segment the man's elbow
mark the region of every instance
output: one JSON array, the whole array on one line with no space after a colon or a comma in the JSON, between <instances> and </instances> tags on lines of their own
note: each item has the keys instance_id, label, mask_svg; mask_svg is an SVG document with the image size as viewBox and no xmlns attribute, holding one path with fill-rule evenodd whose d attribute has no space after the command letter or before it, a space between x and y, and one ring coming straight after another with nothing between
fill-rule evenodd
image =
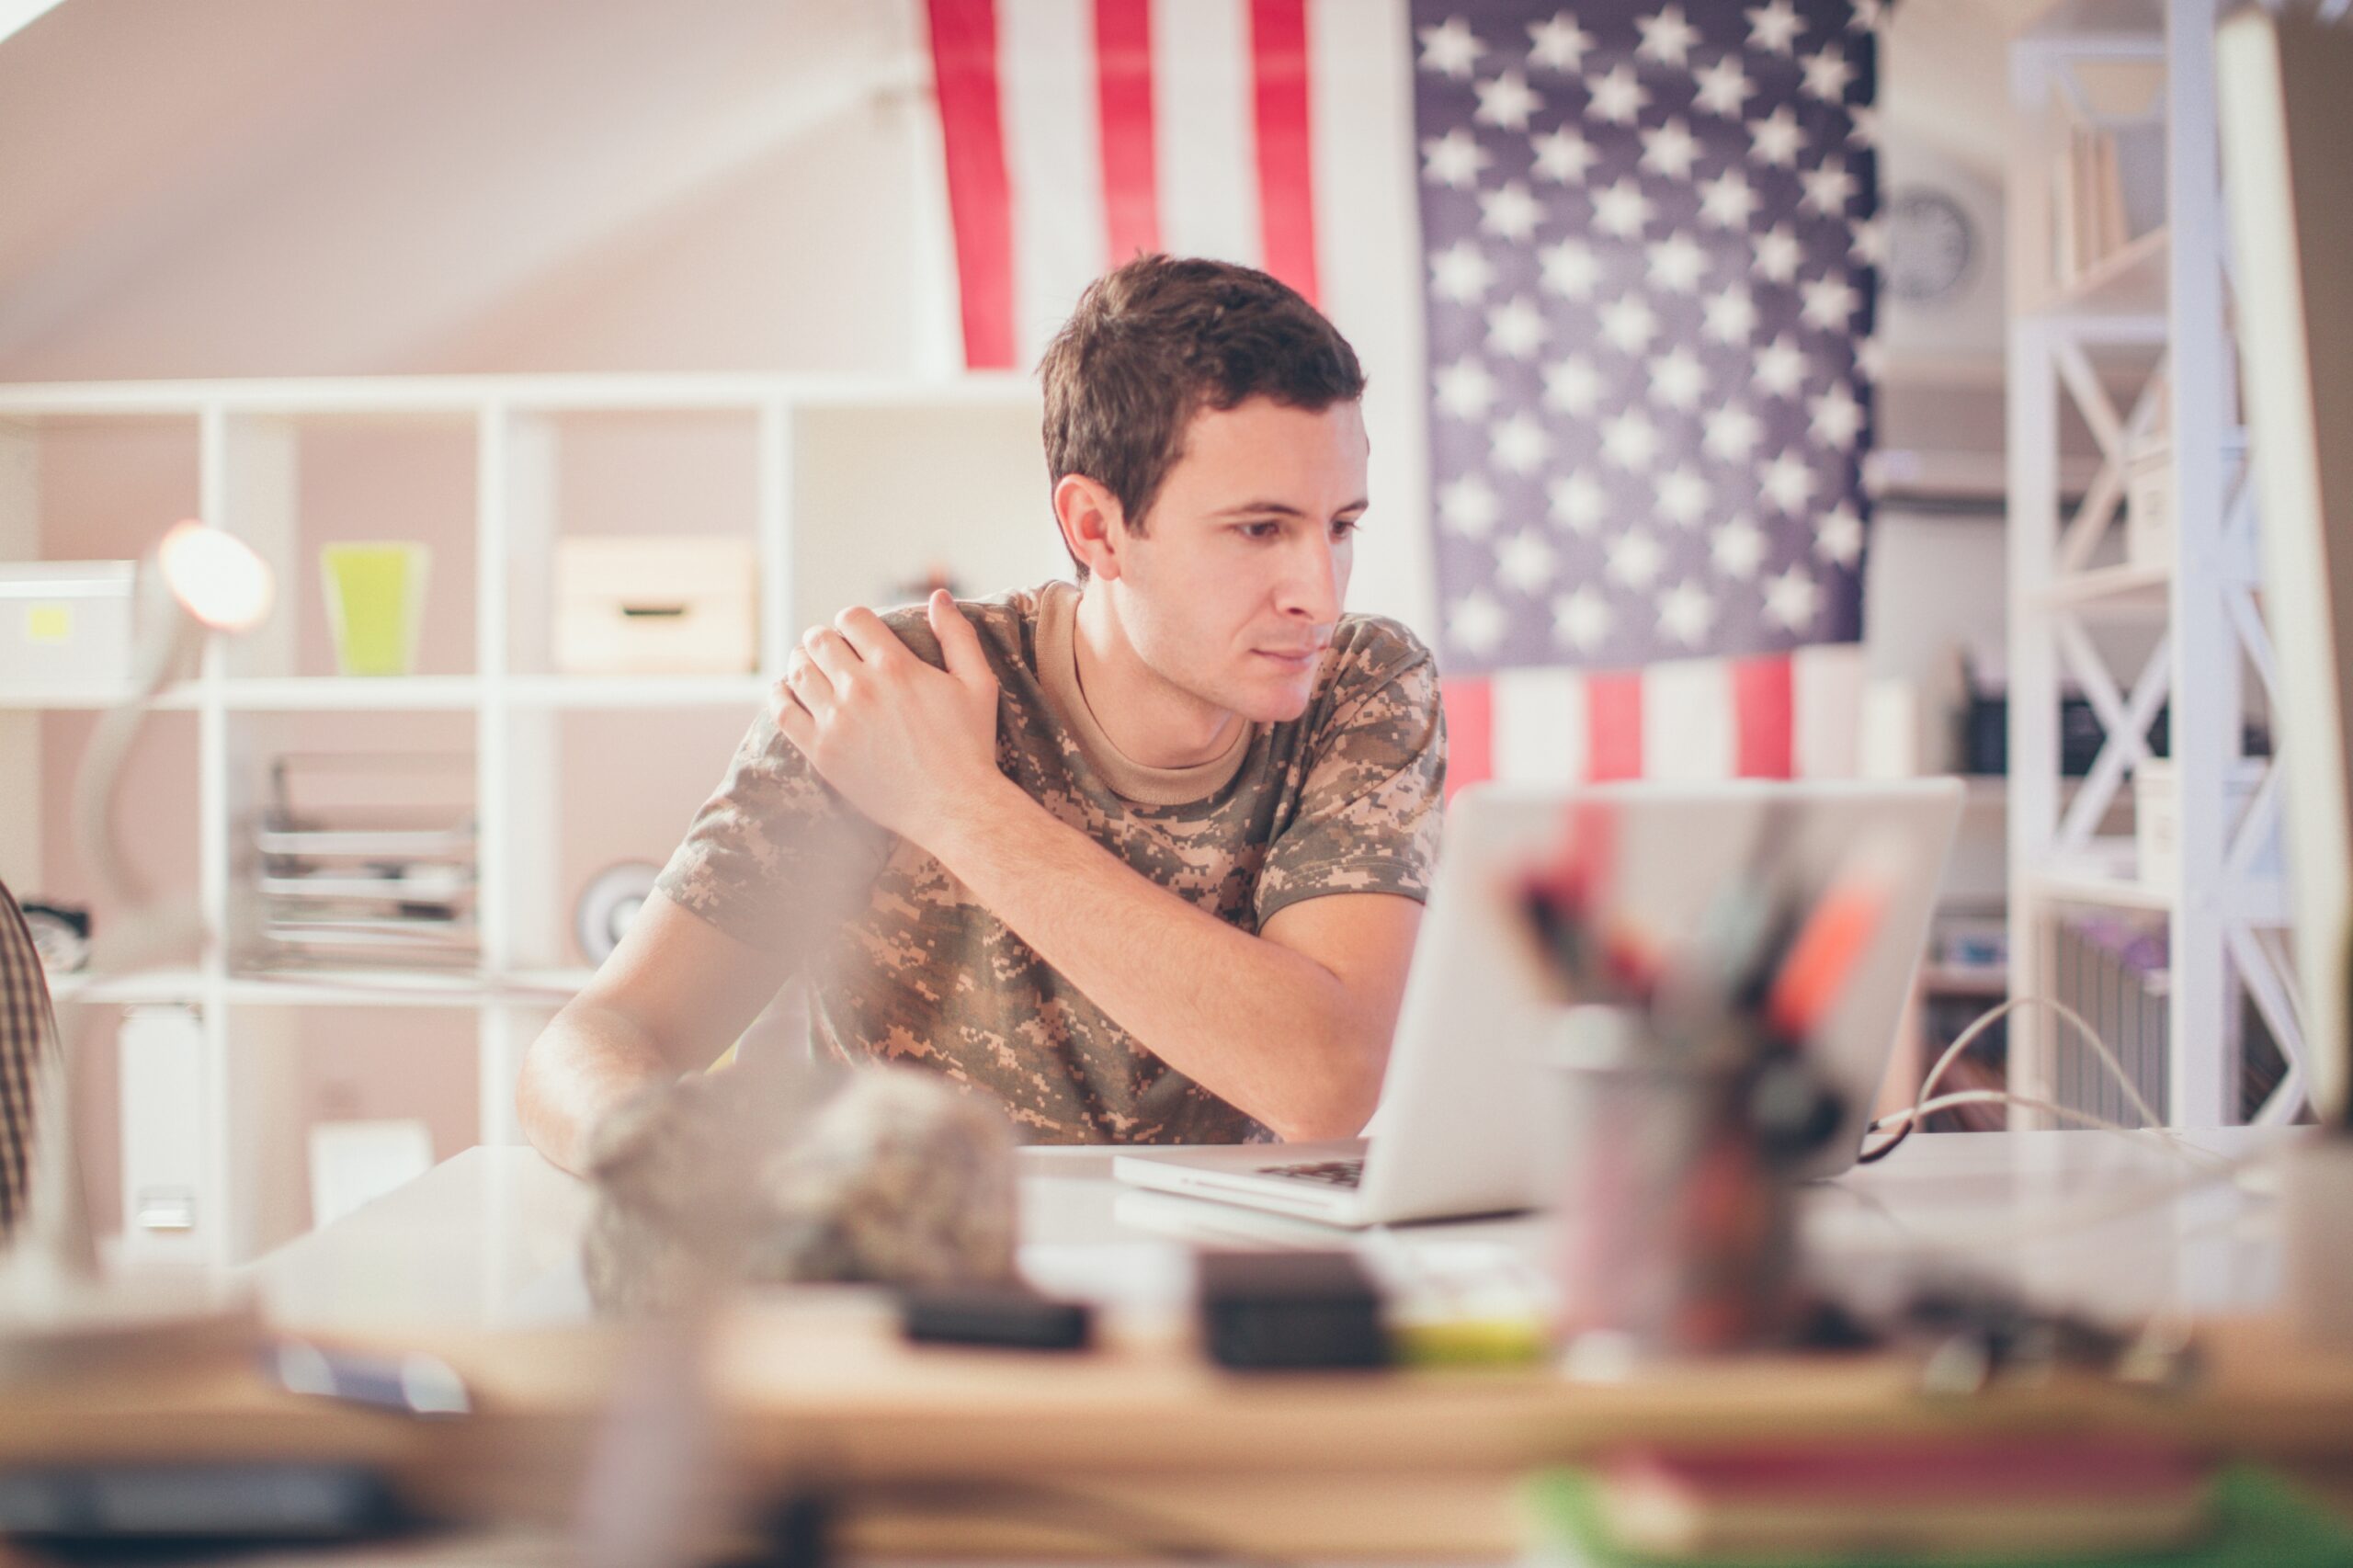
<instances>
[{"instance_id":1,"label":"man's elbow","mask_svg":"<svg viewBox=\"0 0 2353 1568\"><path fill-rule=\"evenodd\" d=\"M1350 1051L1336 1070L1321 1076L1311 1093L1302 1096L1299 1103L1268 1119L1267 1126L1285 1143L1349 1139L1360 1134L1377 1108L1385 1069L1386 1051Z\"/></svg>"}]
</instances>

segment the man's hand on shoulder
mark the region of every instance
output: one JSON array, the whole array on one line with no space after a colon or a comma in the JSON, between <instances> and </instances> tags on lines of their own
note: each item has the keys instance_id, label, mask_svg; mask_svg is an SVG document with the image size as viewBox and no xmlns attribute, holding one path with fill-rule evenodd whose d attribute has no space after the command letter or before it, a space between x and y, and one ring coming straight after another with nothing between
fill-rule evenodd
<instances>
[{"instance_id":1,"label":"man's hand on shoulder","mask_svg":"<svg viewBox=\"0 0 2353 1568\"><path fill-rule=\"evenodd\" d=\"M822 778L859 811L884 828L932 849L926 835L940 826L957 803L975 800L1001 779L995 756L999 687L975 631L945 592L938 592L926 605L926 619L940 645L946 668L937 669L909 649L880 617L865 608L846 610L828 627L813 628L795 650L771 700L779 728Z\"/></svg>"}]
</instances>

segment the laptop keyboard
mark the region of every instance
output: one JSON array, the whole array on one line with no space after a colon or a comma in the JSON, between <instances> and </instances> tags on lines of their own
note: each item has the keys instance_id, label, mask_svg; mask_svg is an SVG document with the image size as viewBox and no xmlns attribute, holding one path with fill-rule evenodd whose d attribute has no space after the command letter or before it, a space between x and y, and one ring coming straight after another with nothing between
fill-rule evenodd
<instances>
[{"instance_id":1,"label":"laptop keyboard","mask_svg":"<svg viewBox=\"0 0 2353 1568\"><path fill-rule=\"evenodd\" d=\"M1333 1160L1264 1166L1259 1168L1258 1174L1313 1182L1336 1187L1355 1188L1360 1185L1364 1163L1360 1156Z\"/></svg>"}]
</instances>

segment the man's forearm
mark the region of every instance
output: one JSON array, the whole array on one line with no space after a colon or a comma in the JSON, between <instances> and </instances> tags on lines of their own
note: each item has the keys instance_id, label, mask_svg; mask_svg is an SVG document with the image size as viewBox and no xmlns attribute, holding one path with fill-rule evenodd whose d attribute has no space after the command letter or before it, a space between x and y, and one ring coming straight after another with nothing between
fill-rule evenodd
<instances>
[{"instance_id":1,"label":"man's forearm","mask_svg":"<svg viewBox=\"0 0 2353 1568\"><path fill-rule=\"evenodd\" d=\"M548 1160L577 1175L585 1176L590 1134L608 1113L650 1087L674 1080L678 1073L644 1030L624 1014L583 996L567 1005L527 1051L517 1095L518 1116L524 1133Z\"/></svg>"},{"instance_id":2,"label":"man's forearm","mask_svg":"<svg viewBox=\"0 0 2353 1568\"><path fill-rule=\"evenodd\" d=\"M1386 1029L1365 1015L1339 977L1312 959L1222 921L1132 869L1086 835L1059 821L1007 779L1003 788L961 804L926 845L975 897L1116 1022L1165 1062L1288 1139L1346 1136L1360 1129L1378 1099Z\"/></svg>"}]
</instances>

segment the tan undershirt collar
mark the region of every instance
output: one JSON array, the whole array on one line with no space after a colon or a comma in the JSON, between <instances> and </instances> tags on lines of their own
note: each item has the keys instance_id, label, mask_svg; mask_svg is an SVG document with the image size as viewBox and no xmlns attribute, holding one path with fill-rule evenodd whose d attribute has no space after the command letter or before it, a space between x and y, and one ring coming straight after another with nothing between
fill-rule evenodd
<instances>
[{"instance_id":1,"label":"tan undershirt collar","mask_svg":"<svg viewBox=\"0 0 2353 1568\"><path fill-rule=\"evenodd\" d=\"M1056 581L1046 585L1040 601L1037 635L1039 677L1048 699L1115 792L1124 799L1150 805L1182 805L1205 799L1220 791L1238 773L1248 750L1254 725L1237 722L1233 741L1222 754L1206 761L1179 767L1156 767L1141 764L1126 756L1105 733L1090 709L1078 678L1075 619L1081 591L1074 585Z\"/></svg>"}]
</instances>

